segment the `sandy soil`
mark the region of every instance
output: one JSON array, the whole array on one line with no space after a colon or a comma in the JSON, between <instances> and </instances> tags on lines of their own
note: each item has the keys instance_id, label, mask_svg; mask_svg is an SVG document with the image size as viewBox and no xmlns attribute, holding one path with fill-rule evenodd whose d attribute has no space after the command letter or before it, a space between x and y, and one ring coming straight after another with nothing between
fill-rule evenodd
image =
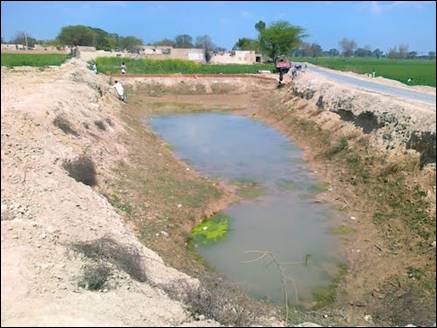
<instances>
[{"instance_id":1,"label":"sandy soil","mask_svg":"<svg viewBox=\"0 0 437 328\"><path fill-rule=\"evenodd\" d=\"M71 178L62 167L63 160L74 158L84 153L91 156L97 164L98 179L110 179L113 162L127 155L125 146L113 142L118 136L127 132L117 118L117 112L123 109L109 89L108 80L105 76L94 76L86 68L86 64L75 59L59 67L42 71L30 68L17 70L2 69L1 80L1 243L1 317L2 325L62 326L77 325L161 326L180 325L194 320L182 304L171 299L155 285L171 283L180 279L196 285L196 280L165 265L157 254L141 244L108 201L92 188ZM82 267L91 261L70 248L70 244L97 239L107 235L121 245L129 245L137 249L143 260L143 265L147 278L145 283L137 281L117 267L112 266L112 275L109 287L103 292L93 292L78 287L78 281L82 274ZM67 119L79 136L64 133L52 124L58 114ZM101 120L107 122L105 131L99 129L93 122Z\"/></svg>"}]
</instances>

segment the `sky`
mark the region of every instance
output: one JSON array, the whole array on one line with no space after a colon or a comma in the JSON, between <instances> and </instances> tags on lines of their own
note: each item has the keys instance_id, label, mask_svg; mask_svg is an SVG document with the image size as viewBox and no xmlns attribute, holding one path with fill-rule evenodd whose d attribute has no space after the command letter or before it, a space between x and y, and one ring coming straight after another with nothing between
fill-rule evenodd
<instances>
[{"instance_id":1,"label":"sky","mask_svg":"<svg viewBox=\"0 0 437 328\"><path fill-rule=\"evenodd\" d=\"M8 41L19 31L24 31L37 39L54 39L63 26L81 24L100 28L123 36L133 35L143 39L146 43L174 37L179 34L188 34L194 37L208 33L216 45L230 49L240 37L256 37L257 33L254 26L257 21L262 20L268 24L278 20L288 20L291 24L303 27L308 35L305 42L315 42L321 45L323 49L339 48L338 41L345 37L354 39L360 47L369 46L373 49L378 48L385 51L401 43L408 44L410 49L424 53L436 50L436 5L434 1L294 1L287 2L263 1L173 1L147 1L143 2L115 1L1 1L1 36Z\"/></svg>"}]
</instances>

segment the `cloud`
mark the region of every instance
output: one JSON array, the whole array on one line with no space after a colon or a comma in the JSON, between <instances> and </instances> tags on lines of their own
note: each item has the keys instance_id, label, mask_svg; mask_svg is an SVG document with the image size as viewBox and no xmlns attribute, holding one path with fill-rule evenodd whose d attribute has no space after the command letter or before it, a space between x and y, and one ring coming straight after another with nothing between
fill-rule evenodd
<instances>
[{"instance_id":1,"label":"cloud","mask_svg":"<svg viewBox=\"0 0 437 328\"><path fill-rule=\"evenodd\" d=\"M360 10L362 11L369 12L375 15L380 15L384 13L392 11L398 8L422 9L435 3L432 1L364 1L360 3Z\"/></svg>"}]
</instances>

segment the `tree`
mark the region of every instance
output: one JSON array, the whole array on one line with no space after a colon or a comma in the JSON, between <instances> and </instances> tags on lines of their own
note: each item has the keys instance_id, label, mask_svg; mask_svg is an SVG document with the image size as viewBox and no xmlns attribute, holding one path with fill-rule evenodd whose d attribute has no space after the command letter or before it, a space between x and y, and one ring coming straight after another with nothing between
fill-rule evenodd
<instances>
[{"instance_id":1,"label":"tree","mask_svg":"<svg viewBox=\"0 0 437 328\"><path fill-rule=\"evenodd\" d=\"M346 38L343 38L339 43L340 47L342 50L342 55L346 57L348 57L352 56L354 51L357 47L357 45L355 41L354 40L350 40Z\"/></svg>"},{"instance_id":2,"label":"tree","mask_svg":"<svg viewBox=\"0 0 437 328\"><path fill-rule=\"evenodd\" d=\"M331 56L336 57L334 56L339 56L339 54L340 54L338 50L334 48L332 48L328 51L328 55Z\"/></svg>"},{"instance_id":3,"label":"tree","mask_svg":"<svg viewBox=\"0 0 437 328\"><path fill-rule=\"evenodd\" d=\"M409 59L413 59L417 57L417 52L415 51L410 51L412 52L408 52L407 57Z\"/></svg>"},{"instance_id":4,"label":"tree","mask_svg":"<svg viewBox=\"0 0 437 328\"><path fill-rule=\"evenodd\" d=\"M409 46L406 44L400 44L399 47L399 52L400 58L404 58L403 59L407 58L408 54L409 50L408 52Z\"/></svg>"},{"instance_id":5,"label":"tree","mask_svg":"<svg viewBox=\"0 0 437 328\"><path fill-rule=\"evenodd\" d=\"M388 56L389 58L396 59L403 59L407 58L408 54L408 45L404 44L400 44L399 46L395 46L394 48L389 49Z\"/></svg>"},{"instance_id":6,"label":"tree","mask_svg":"<svg viewBox=\"0 0 437 328\"><path fill-rule=\"evenodd\" d=\"M17 32L15 36L11 41L10 43L15 44L19 44L26 45L26 43L28 47L34 47L34 46L37 42L37 40L28 34L27 34L24 32ZM27 40L27 44L26 42Z\"/></svg>"},{"instance_id":7,"label":"tree","mask_svg":"<svg viewBox=\"0 0 437 328\"><path fill-rule=\"evenodd\" d=\"M379 57L383 56L383 51L382 51L378 48L376 49L372 52L372 55L377 58L381 58Z\"/></svg>"},{"instance_id":8,"label":"tree","mask_svg":"<svg viewBox=\"0 0 437 328\"><path fill-rule=\"evenodd\" d=\"M372 52L368 49L363 48L359 48L355 50L354 55L354 56L359 57L370 57L372 56Z\"/></svg>"},{"instance_id":9,"label":"tree","mask_svg":"<svg viewBox=\"0 0 437 328\"><path fill-rule=\"evenodd\" d=\"M209 62L212 56L211 52L216 48L216 47L209 36L207 35L202 35L204 36L199 36L196 38L195 47L198 48L204 49L205 58L206 62Z\"/></svg>"},{"instance_id":10,"label":"tree","mask_svg":"<svg viewBox=\"0 0 437 328\"><path fill-rule=\"evenodd\" d=\"M72 26L67 26L62 28L57 38L62 44L72 46L94 46L96 41L96 37L95 32L86 26L80 25L76 25Z\"/></svg>"},{"instance_id":11,"label":"tree","mask_svg":"<svg viewBox=\"0 0 437 328\"><path fill-rule=\"evenodd\" d=\"M320 45L315 43L312 43L311 46L312 57L319 57L321 56L323 51Z\"/></svg>"},{"instance_id":12,"label":"tree","mask_svg":"<svg viewBox=\"0 0 437 328\"><path fill-rule=\"evenodd\" d=\"M193 40L191 36L186 34L182 34L175 37L174 46L176 48L193 48Z\"/></svg>"},{"instance_id":13,"label":"tree","mask_svg":"<svg viewBox=\"0 0 437 328\"><path fill-rule=\"evenodd\" d=\"M129 52L133 52L136 50L137 46L140 46L144 44L143 40L133 36L129 36L125 37L122 37L121 40L121 48L124 49L128 50Z\"/></svg>"},{"instance_id":14,"label":"tree","mask_svg":"<svg viewBox=\"0 0 437 328\"><path fill-rule=\"evenodd\" d=\"M260 46L258 40L256 40L248 38L240 38L235 44L233 48L233 50L249 50L259 52L260 50Z\"/></svg>"},{"instance_id":15,"label":"tree","mask_svg":"<svg viewBox=\"0 0 437 328\"><path fill-rule=\"evenodd\" d=\"M255 28L260 34L264 29L265 31L266 26L265 22L264 22L260 20L261 21L259 21L255 24Z\"/></svg>"},{"instance_id":16,"label":"tree","mask_svg":"<svg viewBox=\"0 0 437 328\"><path fill-rule=\"evenodd\" d=\"M436 54L435 51L429 51L428 53L428 57L431 59L435 59Z\"/></svg>"},{"instance_id":17,"label":"tree","mask_svg":"<svg viewBox=\"0 0 437 328\"><path fill-rule=\"evenodd\" d=\"M174 41L170 39L166 39L166 38L164 39L153 43L152 45L157 46L166 46L173 47L174 45Z\"/></svg>"},{"instance_id":18,"label":"tree","mask_svg":"<svg viewBox=\"0 0 437 328\"><path fill-rule=\"evenodd\" d=\"M279 56L290 55L292 50L300 45L302 38L305 37L304 29L298 26L292 25L286 21L278 21L273 23L268 27L261 28L259 39L261 50L265 55L275 61Z\"/></svg>"}]
</instances>

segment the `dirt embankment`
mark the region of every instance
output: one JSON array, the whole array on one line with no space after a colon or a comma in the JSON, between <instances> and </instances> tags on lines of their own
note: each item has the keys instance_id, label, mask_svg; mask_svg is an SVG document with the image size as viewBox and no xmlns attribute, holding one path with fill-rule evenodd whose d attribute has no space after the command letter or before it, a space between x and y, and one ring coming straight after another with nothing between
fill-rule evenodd
<instances>
[{"instance_id":1,"label":"dirt embankment","mask_svg":"<svg viewBox=\"0 0 437 328\"><path fill-rule=\"evenodd\" d=\"M420 153L422 165L436 162L436 124L435 107L419 103L410 103L391 97L355 89L327 80L317 74L307 72L298 77L294 82L291 91L293 95L302 98L315 105L320 109L338 114L342 120L351 122L362 129L365 134L370 134L372 144L392 150L396 148L411 149Z\"/></svg>"},{"instance_id":2,"label":"dirt embankment","mask_svg":"<svg viewBox=\"0 0 437 328\"><path fill-rule=\"evenodd\" d=\"M117 117L123 108L110 90L107 77L92 75L83 62L74 59L58 68L41 70L31 68L18 70L2 69L1 80L1 265L1 325L131 325L145 326L186 324L194 320L185 305L168 297L159 286L198 285L197 280L165 265L159 255L143 246L112 205L99 192L99 185L114 178L113 167L117 161L127 160L127 146L119 141L121 136L129 133L129 128ZM210 325L214 322L203 319L195 324Z\"/></svg>"}]
</instances>

